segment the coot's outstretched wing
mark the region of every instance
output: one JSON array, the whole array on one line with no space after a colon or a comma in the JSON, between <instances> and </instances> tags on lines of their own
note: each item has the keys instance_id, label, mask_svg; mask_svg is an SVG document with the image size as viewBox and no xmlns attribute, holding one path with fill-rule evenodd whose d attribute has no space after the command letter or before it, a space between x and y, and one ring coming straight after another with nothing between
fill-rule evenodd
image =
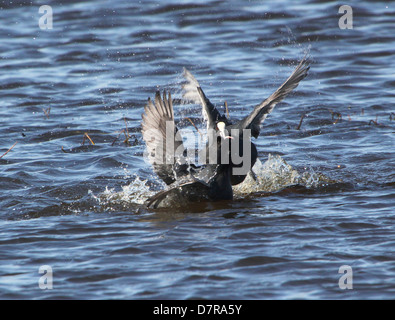
<instances>
[{"instance_id":1,"label":"coot's outstretched wing","mask_svg":"<svg viewBox=\"0 0 395 320\"><path fill-rule=\"evenodd\" d=\"M182 142L182 138L174 122L174 114L171 93L167 97L165 91L162 99L159 92L156 92L155 99L155 105L149 97L145 112L142 116L142 135L147 147L149 160L158 176L167 184L173 183L176 179L177 173L183 174L183 170L186 170L185 157L184 159L185 149Z\"/></svg>"},{"instance_id":2,"label":"coot's outstretched wing","mask_svg":"<svg viewBox=\"0 0 395 320\"><path fill-rule=\"evenodd\" d=\"M200 85L196 78L193 76L191 72L184 67L183 70L183 76L185 80L182 85L183 92L182 96L184 100L192 102L198 104L200 103L200 98L197 89Z\"/></svg>"},{"instance_id":3,"label":"coot's outstretched wing","mask_svg":"<svg viewBox=\"0 0 395 320\"><path fill-rule=\"evenodd\" d=\"M251 135L257 138L259 134L260 130L260 125L266 118L269 113L273 110L277 103L284 99L292 90L296 88L301 80L305 78L310 67L309 66L308 58L309 57L305 56L298 65L294 71L286 81L269 97L261 103L255 107L253 111L236 125L238 129L251 129Z\"/></svg>"},{"instance_id":4,"label":"coot's outstretched wing","mask_svg":"<svg viewBox=\"0 0 395 320\"><path fill-rule=\"evenodd\" d=\"M198 82L191 72L184 68L183 74L186 81L183 85L184 92L183 93L183 98L187 100L193 101L194 103L202 105L202 110L203 116L207 123L207 129L215 129L215 122L222 118L219 112L206 96L200 86Z\"/></svg>"}]
</instances>

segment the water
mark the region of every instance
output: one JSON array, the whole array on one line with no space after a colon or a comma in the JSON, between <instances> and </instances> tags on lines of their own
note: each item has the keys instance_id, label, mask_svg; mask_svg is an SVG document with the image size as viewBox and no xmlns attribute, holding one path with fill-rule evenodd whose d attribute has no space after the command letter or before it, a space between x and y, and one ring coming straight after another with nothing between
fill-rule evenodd
<instances>
[{"instance_id":1,"label":"water","mask_svg":"<svg viewBox=\"0 0 395 320\"><path fill-rule=\"evenodd\" d=\"M0 7L0 93L0 155L17 142L16 146L0 159L0 299L272 299L393 299L395 295L394 167L395 99L395 8L392 2L350 1L354 16L352 29L341 30L338 25L340 1L296 1L278 1L275 5L261 1L208 1L203 4L190 1L85 1L45 1L53 10L53 30L40 30L38 23L40 2L2 1ZM140 132L141 115L146 99L153 96L157 88L172 90L179 98L183 67L187 67L198 79L211 101L221 106L227 101L232 119L240 118L275 90L288 76L307 50L311 53L311 72L294 93L278 106L265 122L257 143L260 160L256 169L259 184L248 183L236 189L234 202L206 203L154 211L144 208L144 199L163 188L144 157L144 145ZM182 127L193 129L185 117L190 117L200 126L200 110L198 105L177 104L175 111ZM39 289L39 267L49 265L53 272L53 289ZM353 289L339 289L339 268L345 264L352 268ZM126 127L130 135L129 143L124 143ZM86 132L95 144L87 140L81 145Z\"/></svg>"}]
</instances>

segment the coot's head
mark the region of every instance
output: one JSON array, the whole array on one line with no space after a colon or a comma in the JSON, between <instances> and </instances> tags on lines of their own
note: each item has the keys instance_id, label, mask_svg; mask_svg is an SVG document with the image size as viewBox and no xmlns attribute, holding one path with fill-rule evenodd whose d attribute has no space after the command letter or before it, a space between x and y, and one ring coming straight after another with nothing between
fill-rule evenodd
<instances>
[{"instance_id":1,"label":"coot's head","mask_svg":"<svg viewBox=\"0 0 395 320\"><path fill-rule=\"evenodd\" d=\"M216 129L219 134L219 137L223 139L233 139L233 137L228 134L230 134L226 128L226 123L224 121L220 121L216 123Z\"/></svg>"}]
</instances>

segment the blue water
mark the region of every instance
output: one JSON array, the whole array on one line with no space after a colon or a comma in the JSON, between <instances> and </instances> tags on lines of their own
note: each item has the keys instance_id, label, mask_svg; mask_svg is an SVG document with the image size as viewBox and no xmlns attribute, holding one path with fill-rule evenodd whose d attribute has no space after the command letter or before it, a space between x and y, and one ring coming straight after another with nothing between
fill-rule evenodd
<instances>
[{"instance_id":1,"label":"blue water","mask_svg":"<svg viewBox=\"0 0 395 320\"><path fill-rule=\"evenodd\" d=\"M279 1L275 3L259 1L147 1L45 1L53 9L53 28L41 30L39 26L41 1L3 1L0 5L0 156L17 143L0 161L0 299L393 299L395 295L395 106L395 5L388 1L349 1L353 11L353 29L340 29L338 8L344 3L336 1ZM164 188L144 156L145 145L140 132L143 109L148 97L153 97L157 88L171 90L175 98L181 98L182 67L186 67L196 76L210 100L220 107L227 101L232 119L240 119L276 89L289 75L307 51L310 55L312 69L297 89L280 104L266 120L256 142L260 160L256 169L260 184L248 183L235 192L235 201L195 204L186 207L155 210L145 208L144 200ZM200 106L178 102L174 110L181 127L194 129L184 117L190 117L201 126ZM53 289L41 289L39 267L47 265L52 269ZM339 268L345 264L352 268L352 289L341 289ZM86 132L95 145L86 138L82 146ZM126 127L130 139L125 142Z\"/></svg>"}]
</instances>

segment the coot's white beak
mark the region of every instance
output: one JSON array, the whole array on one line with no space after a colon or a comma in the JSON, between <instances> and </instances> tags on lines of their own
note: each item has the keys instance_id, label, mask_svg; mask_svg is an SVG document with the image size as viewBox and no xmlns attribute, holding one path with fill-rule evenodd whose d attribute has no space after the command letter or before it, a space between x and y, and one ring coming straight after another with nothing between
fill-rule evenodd
<instances>
[{"instance_id":1,"label":"coot's white beak","mask_svg":"<svg viewBox=\"0 0 395 320\"><path fill-rule=\"evenodd\" d=\"M226 126L224 122L218 122L217 125L217 127L221 137L224 139L233 139L233 137L226 135L225 129L225 125Z\"/></svg>"}]
</instances>

